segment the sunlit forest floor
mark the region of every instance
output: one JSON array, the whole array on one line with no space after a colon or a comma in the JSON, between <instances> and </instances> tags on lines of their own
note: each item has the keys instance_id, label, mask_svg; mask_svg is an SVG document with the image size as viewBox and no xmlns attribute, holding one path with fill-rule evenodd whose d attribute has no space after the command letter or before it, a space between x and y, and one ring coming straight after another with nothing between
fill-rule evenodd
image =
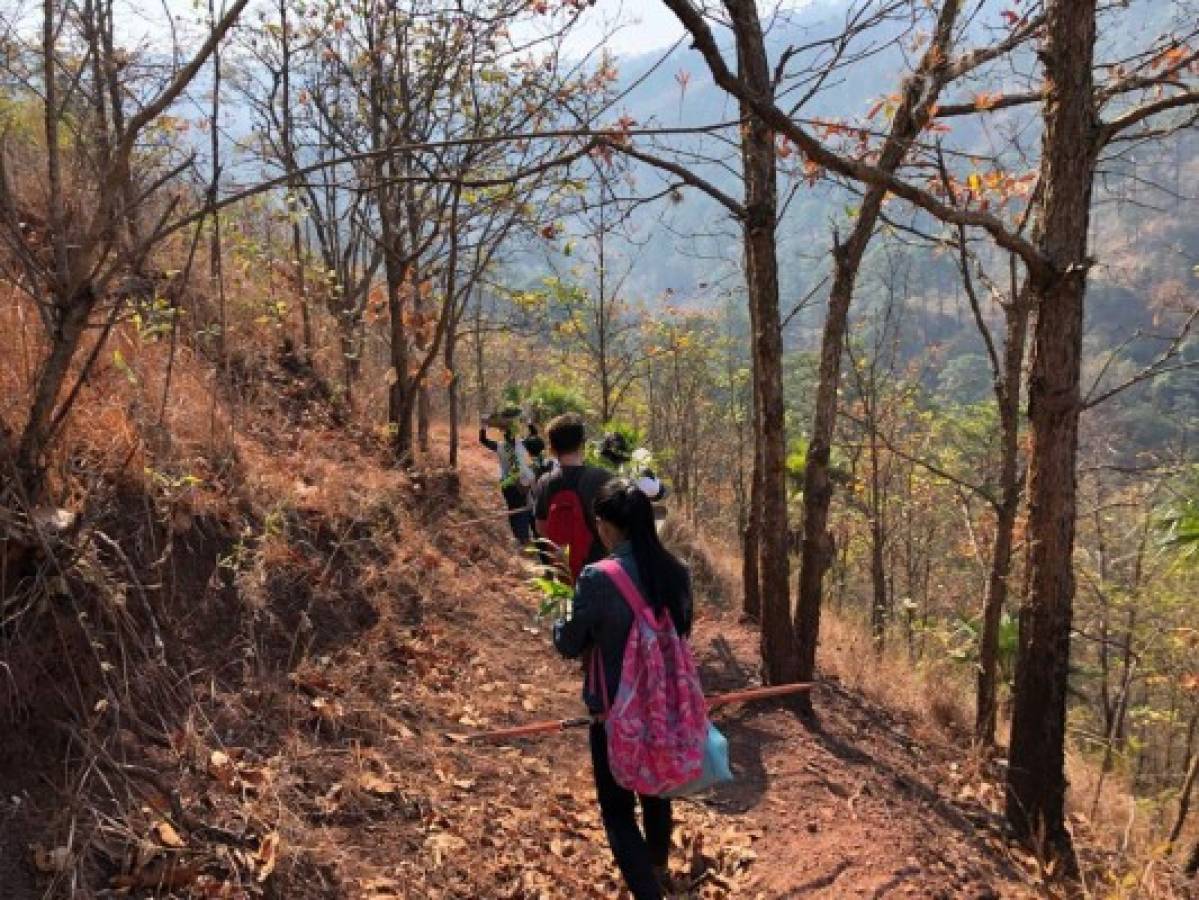
<instances>
[{"instance_id":1,"label":"sunlit forest floor","mask_svg":"<svg viewBox=\"0 0 1199 900\"><path fill-rule=\"evenodd\" d=\"M63 740L30 694L23 718L8 734L0 776L0 898L55 896L346 898L612 898L622 892L598 820L584 732L573 731L501 746L467 742L463 734L579 713L579 672L552 652L522 560L501 517L491 456L468 441L459 473L433 466L410 476L387 466L380 442L327 416L303 377L270 364L263 374L273 412L243 420L235 439L235 471L196 471L201 488L170 501L165 547L145 548L145 484L115 489L109 531L134 557L160 560L165 648L189 675L164 682L160 701L106 726L110 709L98 703L93 728L60 753ZM952 718L888 708L858 691L833 666L814 695L819 717L810 722L778 703L726 708L715 719L730 739L737 782L703 799L679 803L674 873L692 897L1045 897L1035 859L1011 848L1002 838L1000 771L974 766L964 735ZM757 634L737 617L716 565L697 540L681 550L702 566L696 643L709 692L755 684ZM874 666L834 618L827 633L827 658ZM79 766L81 745L100 761L63 787L63 772ZM64 699L42 684L49 709ZM46 655L42 666L60 670L65 659Z\"/></svg>"}]
</instances>

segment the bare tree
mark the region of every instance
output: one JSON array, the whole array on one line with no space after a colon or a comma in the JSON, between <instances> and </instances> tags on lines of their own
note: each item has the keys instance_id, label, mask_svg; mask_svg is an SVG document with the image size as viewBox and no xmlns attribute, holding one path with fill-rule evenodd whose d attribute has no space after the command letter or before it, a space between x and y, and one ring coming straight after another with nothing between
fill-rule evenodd
<instances>
[{"instance_id":1,"label":"bare tree","mask_svg":"<svg viewBox=\"0 0 1199 900\"><path fill-rule=\"evenodd\" d=\"M1041 201L1032 236L1027 239L981 204L956 205L872 162L838 153L760 91L755 91L730 70L702 16L685 0L665 0L687 29L718 85L750 104L755 112L793 142L812 162L842 176L883 188L945 223L980 228L1000 247L1018 255L1028 274L1031 303L1037 311L1029 392L1031 432L1028 592L1022 610L1006 814L1017 832L1072 867L1073 853L1064 823L1065 773L1065 720L1073 588L1072 558L1076 505L1074 484L1080 392L1082 316L1089 259L1087 243L1092 185L1101 148L1134 129L1160 134L1166 125L1158 117L1199 104L1199 93L1184 81L1195 55L1173 38L1147 52L1137 73L1118 72L1113 81L1096 90L1093 73L1097 6L1090 0L1051 0L1046 6L1040 57L1046 74L1045 87L1028 98L998 98L1010 104L1043 101L1044 134L1040 166ZM1125 105L1104 121L1100 107L1117 97ZM1159 87L1163 93L1136 103L1127 100Z\"/></svg>"},{"instance_id":2,"label":"bare tree","mask_svg":"<svg viewBox=\"0 0 1199 900\"><path fill-rule=\"evenodd\" d=\"M130 68L113 41L111 8L105 4L90 4L78 35L87 51L76 55L70 46L80 22L65 4L44 0L36 71L25 87L43 109L42 150L9 135L0 152L0 225L17 281L38 306L49 347L36 373L33 398L16 447L16 467L25 489L35 497L43 490L46 456L106 338L121 313L127 292L113 291L118 281L129 272L135 274L180 218L182 197L174 192L174 179L191 165L191 158L155 161L143 151L143 135L190 86L244 10L249 0L236 0L214 24L200 48L143 105L126 110L127 92L118 79ZM17 159L44 171L44 196L23 195L12 179L11 166ZM100 329L71 391L63 392L89 328Z\"/></svg>"}]
</instances>

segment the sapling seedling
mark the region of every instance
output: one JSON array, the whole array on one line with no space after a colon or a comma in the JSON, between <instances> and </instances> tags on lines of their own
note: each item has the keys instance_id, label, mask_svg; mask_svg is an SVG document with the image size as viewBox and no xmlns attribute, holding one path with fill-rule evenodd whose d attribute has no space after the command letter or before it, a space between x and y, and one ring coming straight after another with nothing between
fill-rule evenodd
<instances>
[{"instance_id":1,"label":"sapling seedling","mask_svg":"<svg viewBox=\"0 0 1199 900\"><path fill-rule=\"evenodd\" d=\"M545 538L538 538L524 551L537 561L536 574L528 579L529 583L542 594L537 613L538 621L569 617L570 603L573 596L573 589L570 584L569 547L562 548Z\"/></svg>"}]
</instances>

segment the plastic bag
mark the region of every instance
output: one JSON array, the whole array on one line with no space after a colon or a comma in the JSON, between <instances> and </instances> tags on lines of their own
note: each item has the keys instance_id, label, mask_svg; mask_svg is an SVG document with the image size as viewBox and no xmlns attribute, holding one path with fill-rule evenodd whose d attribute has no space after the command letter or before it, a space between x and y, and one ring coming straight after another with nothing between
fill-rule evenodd
<instances>
[{"instance_id":1,"label":"plastic bag","mask_svg":"<svg viewBox=\"0 0 1199 900\"><path fill-rule=\"evenodd\" d=\"M719 784L731 782L734 777L731 771L729 761L728 742L724 735L709 721L704 751L703 768L701 775L696 779L663 795L671 798L684 797L702 792Z\"/></svg>"}]
</instances>

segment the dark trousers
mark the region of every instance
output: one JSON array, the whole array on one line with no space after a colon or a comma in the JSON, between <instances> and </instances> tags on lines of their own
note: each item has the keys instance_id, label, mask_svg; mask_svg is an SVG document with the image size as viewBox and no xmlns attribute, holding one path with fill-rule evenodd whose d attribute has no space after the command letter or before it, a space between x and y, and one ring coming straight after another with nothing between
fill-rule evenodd
<instances>
[{"instance_id":1,"label":"dark trousers","mask_svg":"<svg viewBox=\"0 0 1199 900\"><path fill-rule=\"evenodd\" d=\"M522 512L510 514L508 518L511 530L518 543L523 546L529 542L531 533L532 514L527 511L529 500L523 487L517 485L502 488L503 495L509 510L526 510Z\"/></svg>"},{"instance_id":2,"label":"dark trousers","mask_svg":"<svg viewBox=\"0 0 1199 900\"><path fill-rule=\"evenodd\" d=\"M663 894L652 869L656 866L667 866L672 826L671 801L665 798L637 795L616 783L609 766L606 732L602 723L596 723L590 727L590 743L597 794L603 823L612 853L628 887L636 900L661 900ZM638 798L641 804L644 832L638 827L635 807Z\"/></svg>"}]
</instances>

